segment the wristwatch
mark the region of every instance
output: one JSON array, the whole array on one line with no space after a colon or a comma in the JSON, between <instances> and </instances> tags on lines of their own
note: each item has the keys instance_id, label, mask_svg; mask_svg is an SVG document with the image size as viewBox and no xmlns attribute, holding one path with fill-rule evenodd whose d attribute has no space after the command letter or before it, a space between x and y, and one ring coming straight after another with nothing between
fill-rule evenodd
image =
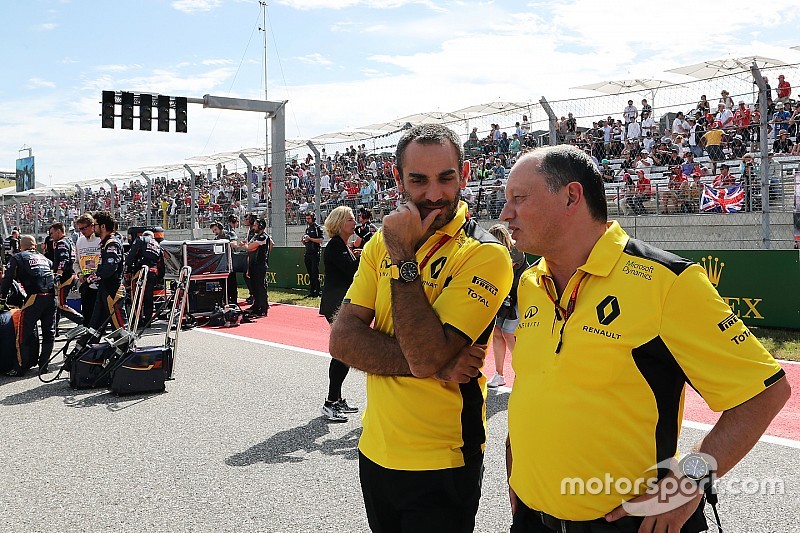
<instances>
[{"instance_id":1,"label":"wristwatch","mask_svg":"<svg viewBox=\"0 0 800 533\"><path fill-rule=\"evenodd\" d=\"M419 276L419 269L416 261L400 261L399 263L390 265L390 271L391 279L398 280L406 283L415 281Z\"/></svg>"},{"instance_id":2,"label":"wristwatch","mask_svg":"<svg viewBox=\"0 0 800 533\"><path fill-rule=\"evenodd\" d=\"M710 465L703 455L699 453L690 453L681 459L678 465L680 471L684 476L697 484L701 489L705 489L711 481L713 473Z\"/></svg>"}]
</instances>

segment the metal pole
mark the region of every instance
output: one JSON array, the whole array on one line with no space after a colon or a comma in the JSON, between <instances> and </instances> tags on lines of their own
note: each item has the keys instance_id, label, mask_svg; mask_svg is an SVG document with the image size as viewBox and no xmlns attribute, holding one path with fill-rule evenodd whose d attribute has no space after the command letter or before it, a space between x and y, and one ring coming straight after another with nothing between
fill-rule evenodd
<instances>
[{"instance_id":1,"label":"metal pole","mask_svg":"<svg viewBox=\"0 0 800 533\"><path fill-rule=\"evenodd\" d=\"M80 201L78 205L79 205L80 214L83 214L85 211L85 207L84 194L83 190L80 186L76 184L75 186L79 196Z\"/></svg>"},{"instance_id":2,"label":"metal pole","mask_svg":"<svg viewBox=\"0 0 800 533\"><path fill-rule=\"evenodd\" d=\"M196 209L196 184L195 186L196 177L195 172L186 163L184 166L185 170L189 173L191 178L190 183L190 234L192 239L198 238L198 225Z\"/></svg>"},{"instance_id":3,"label":"metal pole","mask_svg":"<svg viewBox=\"0 0 800 533\"><path fill-rule=\"evenodd\" d=\"M109 180L111 179L106 179L105 182L109 185L110 189L110 194L111 204L110 202L111 215L114 216L115 208L115 200L113 183Z\"/></svg>"},{"instance_id":4,"label":"metal pole","mask_svg":"<svg viewBox=\"0 0 800 533\"><path fill-rule=\"evenodd\" d=\"M272 131L272 169L273 183L272 200L274 219L270 221L272 225L272 232L276 246L286 246L287 241L286 228L286 195L285 172L286 155L285 148L285 107L287 101L283 101L282 105L278 107L271 121Z\"/></svg>"},{"instance_id":5,"label":"metal pole","mask_svg":"<svg viewBox=\"0 0 800 533\"><path fill-rule=\"evenodd\" d=\"M141 172L141 176L144 178L147 183L147 204L145 212L145 225L149 227L151 224L151 213L153 204L152 201L152 181L149 177L145 172Z\"/></svg>"},{"instance_id":6,"label":"metal pole","mask_svg":"<svg viewBox=\"0 0 800 533\"><path fill-rule=\"evenodd\" d=\"M766 86L759 68L754 60L751 70L754 80L759 89L758 102L760 117L759 126L760 134L760 165L759 174L761 185L762 230L762 249L770 249L770 193L769 188L770 184L769 167L769 150L767 134L768 118L768 112Z\"/></svg>"},{"instance_id":7,"label":"metal pole","mask_svg":"<svg viewBox=\"0 0 800 533\"><path fill-rule=\"evenodd\" d=\"M249 160L243 153L238 156L245 162L247 170L246 169L247 176L246 180L247 190L247 210L248 214L253 212L253 206L251 205L252 193L252 169L253 165Z\"/></svg>"},{"instance_id":8,"label":"metal pole","mask_svg":"<svg viewBox=\"0 0 800 533\"><path fill-rule=\"evenodd\" d=\"M315 208L316 220L321 221L321 193L320 189L321 179L321 163L320 152L310 139L307 144L314 154L316 166L315 179Z\"/></svg>"},{"instance_id":9,"label":"metal pole","mask_svg":"<svg viewBox=\"0 0 800 533\"><path fill-rule=\"evenodd\" d=\"M16 197L12 197L12 200L17 204L16 215L16 227L21 227L21 201Z\"/></svg>"},{"instance_id":10,"label":"metal pole","mask_svg":"<svg viewBox=\"0 0 800 533\"><path fill-rule=\"evenodd\" d=\"M558 143L557 136L557 118L555 114L544 96L542 96L540 100L540 104L547 114L548 115L549 129L549 145L552 146L556 145Z\"/></svg>"},{"instance_id":11,"label":"metal pole","mask_svg":"<svg viewBox=\"0 0 800 533\"><path fill-rule=\"evenodd\" d=\"M263 17L262 28L264 35L264 92L265 96L264 100L268 102L268 58L267 35L266 17L267 5L268 4L264 1L259 2L263 9ZM268 180L269 156L269 123L270 113L265 113L265 145L264 168L264 173Z\"/></svg>"}]
</instances>

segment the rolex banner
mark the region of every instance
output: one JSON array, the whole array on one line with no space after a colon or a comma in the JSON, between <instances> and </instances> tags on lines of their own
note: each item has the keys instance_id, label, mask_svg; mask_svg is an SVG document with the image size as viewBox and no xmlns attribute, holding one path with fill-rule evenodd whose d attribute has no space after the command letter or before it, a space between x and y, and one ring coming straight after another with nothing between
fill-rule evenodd
<instances>
[{"instance_id":1,"label":"rolex banner","mask_svg":"<svg viewBox=\"0 0 800 533\"><path fill-rule=\"evenodd\" d=\"M776 327L800 329L800 253L795 250L681 250L674 253L694 261L702 266L708 275L710 281L737 316L750 326Z\"/></svg>"},{"instance_id":2,"label":"rolex banner","mask_svg":"<svg viewBox=\"0 0 800 533\"><path fill-rule=\"evenodd\" d=\"M711 282L736 315L750 326L774 327L800 329L800 253L796 250L681 250L673 252L697 263L704 268ZM267 280L271 286L294 289L308 290L310 282L303 260L304 249L297 247L276 247L271 252ZM324 286L324 266L320 258L321 282ZM242 277L240 285L244 285Z\"/></svg>"}]
</instances>

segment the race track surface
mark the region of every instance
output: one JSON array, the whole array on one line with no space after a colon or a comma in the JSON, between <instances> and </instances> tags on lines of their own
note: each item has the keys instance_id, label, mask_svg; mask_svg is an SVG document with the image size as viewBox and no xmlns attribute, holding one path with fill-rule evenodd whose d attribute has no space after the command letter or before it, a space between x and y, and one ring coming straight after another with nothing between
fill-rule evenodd
<instances>
[{"instance_id":1,"label":"race track surface","mask_svg":"<svg viewBox=\"0 0 800 533\"><path fill-rule=\"evenodd\" d=\"M274 305L269 317L254 324L221 331L201 328L184 332L180 338L175 381L169 382L166 393L117 397L104 390L73 391L64 380L44 385L36 377L0 378L0 435L4 456L0 466L0 532L168 531L305 532L368 532L358 480L357 443L361 429L358 415L343 423L328 423L319 416L328 382L327 323L312 310ZM720 498L720 512L726 532L798 532L800 460L796 446L763 441L724 479L755 482L778 489L776 494L747 495L730 483ZM510 522L503 456L508 388L489 394L487 409L489 430L482 497L475 530L481 532L509 531ZM352 370L344 384L345 395L352 404L365 406L364 375ZM686 451L705 432L687 424L682 433L680 448ZM160 343L163 336L154 334L144 339L150 344Z\"/></svg>"}]
</instances>

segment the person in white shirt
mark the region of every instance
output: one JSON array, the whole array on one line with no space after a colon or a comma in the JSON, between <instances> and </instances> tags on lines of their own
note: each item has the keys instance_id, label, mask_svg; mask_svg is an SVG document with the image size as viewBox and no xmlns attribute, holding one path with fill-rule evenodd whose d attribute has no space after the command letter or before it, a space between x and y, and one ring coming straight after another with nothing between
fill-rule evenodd
<instances>
[{"instance_id":1,"label":"person in white shirt","mask_svg":"<svg viewBox=\"0 0 800 533\"><path fill-rule=\"evenodd\" d=\"M733 125L733 114L731 110L727 108L724 103L720 102L718 105L718 111L715 120L720 122L723 130L730 129Z\"/></svg>"},{"instance_id":2,"label":"person in white shirt","mask_svg":"<svg viewBox=\"0 0 800 533\"><path fill-rule=\"evenodd\" d=\"M642 129L639 123L634 121L634 122L629 123L627 128L626 139L631 143L636 142L642 135Z\"/></svg>"},{"instance_id":3,"label":"person in white shirt","mask_svg":"<svg viewBox=\"0 0 800 533\"><path fill-rule=\"evenodd\" d=\"M672 137L674 138L678 136L684 136L689 133L690 126L686 120L683 112L678 112L673 122L672 127Z\"/></svg>"},{"instance_id":4,"label":"person in white shirt","mask_svg":"<svg viewBox=\"0 0 800 533\"><path fill-rule=\"evenodd\" d=\"M89 213L79 216L75 223L75 228L80 234L76 243L75 254L74 272L78 275L79 285L79 292L81 296L81 313L83 317L83 325L87 327L93 313L98 290L97 282L88 282L87 277L94 275L100 259L100 238L94 234L94 218Z\"/></svg>"},{"instance_id":5,"label":"person in white shirt","mask_svg":"<svg viewBox=\"0 0 800 533\"><path fill-rule=\"evenodd\" d=\"M642 111L641 128L641 134L644 138L649 134L652 136L654 129L655 124L651 114L649 111Z\"/></svg>"},{"instance_id":6,"label":"person in white shirt","mask_svg":"<svg viewBox=\"0 0 800 533\"><path fill-rule=\"evenodd\" d=\"M635 121L638 116L638 112L637 108L633 105L633 101L628 99L628 104L625 108L623 112L623 116L625 120L626 124L630 123Z\"/></svg>"}]
</instances>

